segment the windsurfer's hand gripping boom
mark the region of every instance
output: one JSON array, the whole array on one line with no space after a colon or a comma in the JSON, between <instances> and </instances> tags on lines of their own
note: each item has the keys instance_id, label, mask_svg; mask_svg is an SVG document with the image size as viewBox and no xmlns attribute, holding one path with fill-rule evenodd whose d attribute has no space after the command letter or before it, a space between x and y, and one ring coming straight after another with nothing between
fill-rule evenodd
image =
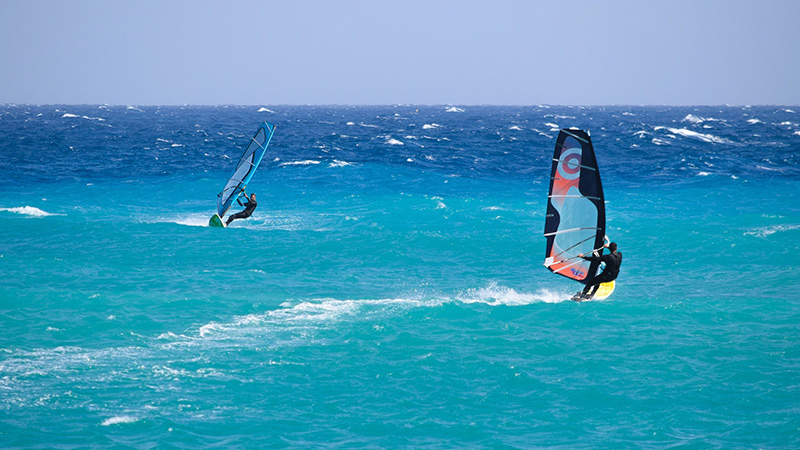
<instances>
[{"instance_id":1,"label":"windsurfer's hand gripping boom","mask_svg":"<svg viewBox=\"0 0 800 450\"><path fill-rule=\"evenodd\" d=\"M548 267L552 265L559 264L584 257L584 254L580 253L582 254L575 255L555 262L553 257L546 258L543 264L544 266ZM604 248L608 248L610 240L607 236L604 236L604 245L596 249L593 249L590 253L594 254Z\"/></svg>"},{"instance_id":2,"label":"windsurfer's hand gripping boom","mask_svg":"<svg viewBox=\"0 0 800 450\"><path fill-rule=\"evenodd\" d=\"M248 196L245 189L243 188L241 192L239 194L236 201L240 206L244 206L244 205L241 201L242 198L245 198L247 202L247 200Z\"/></svg>"},{"instance_id":3,"label":"windsurfer's hand gripping boom","mask_svg":"<svg viewBox=\"0 0 800 450\"><path fill-rule=\"evenodd\" d=\"M609 246L609 242L605 242L603 246L597 249L595 249L591 252L594 254L598 251L604 248L608 248ZM577 255L578 258L582 258L586 255L581 253L582 254ZM608 240L607 236L606 238L605 237L606 241Z\"/></svg>"}]
</instances>

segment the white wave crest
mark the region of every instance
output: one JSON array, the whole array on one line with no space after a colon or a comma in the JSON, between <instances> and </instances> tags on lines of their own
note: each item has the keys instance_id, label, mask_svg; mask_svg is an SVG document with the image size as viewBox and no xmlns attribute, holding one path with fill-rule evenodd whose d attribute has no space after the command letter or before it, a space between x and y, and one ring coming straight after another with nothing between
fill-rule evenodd
<instances>
[{"instance_id":1,"label":"white wave crest","mask_svg":"<svg viewBox=\"0 0 800 450\"><path fill-rule=\"evenodd\" d=\"M452 106L447 108L446 108L445 112L450 113L461 113L465 112L465 110L457 107Z\"/></svg>"},{"instance_id":2,"label":"white wave crest","mask_svg":"<svg viewBox=\"0 0 800 450\"><path fill-rule=\"evenodd\" d=\"M692 115L693 114L688 114L688 115L684 117L681 121L681 122L700 123L701 123L707 120L704 118Z\"/></svg>"},{"instance_id":3,"label":"white wave crest","mask_svg":"<svg viewBox=\"0 0 800 450\"><path fill-rule=\"evenodd\" d=\"M569 296L564 294L555 293L546 289L540 289L536 294L525 293L521 293L511 288L500 286L493 282L489 286L478 289L471 289L456 298L465 304L474 303L484 303L493 306L505 305L506 306L518 306L536 303L557 303L569 300Z\"/></svg>"},{"instance_id":4,"label":"white wave crest","mask_svg":"<svg viewBox=\"0 0 800 450\"><path fill-rule=\"evenodd\" d=\"M330 168L341 167L350 166L354 164L350 162L336 160L334 159L329 165Z\"/></svg>"},{"instance_id":5,"label":"white wave crest","mask_svg":"<svg viewBox=\"0 0 800 450\"><path fill-rule=\"evenodd\" d=\"M387 146L388 145L404 145L404 143L403 142L396 139L391 138L386 141Z\"/></svg>"},{"instance_id":6,"label":"white wave crest","mask_svg":"<svg viewBox=\"0 0 800 450\"><path fill-rule=\"evenodd\" d=\"M520 292L493 282L487 286L479 289L471 289L453 296L440 294L429 296L420 296L374 299L348 299L342 300L330 298L315 299L296 302L285 302L277 309L255 314L235 317L226 322L211 322L199 327L195 338L169 333L158 337L171 342L166 345L183 344L201 339L222 340L263 336L265 333L290 332L298 331L307 336L308 327L318 327L344 321L356 321L361 322L401 315L410 310L421 308L436 308L446 304L460 303L465 305L478 303L494 306L521 306L540 303L558 303L570 300L571 294L541 289L533 293Z\"/></svg>"},{"instance_id":7,"label":"white wave crest","mask_svg":"<svg viewBox=\"0 0 800 450\"><path fill-rule=\"evenodd\" d=\"M670 143L669 142L662 139L657 138L653 138L651 142L656 145L664 146L666 145L670 145Z\"/></svg>"},{"instance_id":8,"label":"white wave crest","mask_svg":"<svg viewBox=\"0 0 800 450\"><path fill-rule=\"evenodd\" d=\"M756 124L763 123L761 124L765 123L760 120L754 118L752 119L747 120L748 123L752 124Z\"/></svg>"},{"instance_id":9,"label":"white wave crest","mask_svg":"<svg viewBox=\"0 0 800 450\"><path fill-rule=\"evenodd\" d=\"M750 235L763 238L779 232L782 232L800 229L800 224L791 224L787 225L777 225L762 227L752 230L745 232L744 235Z\"/></svg>"},{"instance_id":10,"label":"white wave crest","mask_svg":"<svg viewBox=\"0 0 800 450\"><path fill-rule=\"evenodd\" d=\"M514 125L514 126L509 127L509 130L520 131L522 131L522 128L518 126Z\"/></svg>"},{"instance_id":11,"label":"white wave crest","mask_svg":"<svg viewBox=\"0 0 800 450\"><path fill-rule=\"evenodd\" d=\"M62 115L62 118L80 118L88 120L103 121L106 119L98 117L80 116L74 114L66 113Z\"/></svg>"},{"instance_id":12,"label":"white wave crest","mask_svg":"<svg viewBox=\"0 0 800 450\"><path fill-rule=\"evenodd\" d=\"M279 166L283 166L302 165L316 165L321 163L321 161L315 160L304 160L302 161L292 161L286 162L279 164Z\"/></svg>"},{"instance_id":13,"label":"white wave crest","mask_svg":"<svg viewBox=\"0 0 800 450\"><path fill-rule=\"evenodd\" d=\"M25 206L23 207L1 208L0 207L0 211L5 211L23 215L26 215L36 217L59 216L64 214L59 214L49 213L38 208L29 206Z\"/></svg>"},{"instance_id":14,"label":"white wave crest","mask_svg":"<svg viewBox=\"0 0 800 450\"><path fill-rule=\"evenodd\" d=\"M119 424L133 423L138 421L139 419L135 417L129 416L115 416L104 420L101 424L103 426L108 426L112 425Z\"/></svg>"},{"instance_id":15,"label":"white wave crest","mask_svg":"<svg viewBox=\"0 0 800 450\"><path fill-rule=\"evenodd\" d=\"M303 302L288 308L268 312L268 317L291 321L322 320L326 321L337 320L345 316L355 316L362 317L394 311L403 311L414 308L439 306L444 302L434 299L429 300L406 298L388 298L390 299L344 300L326 299L320 302Z\"/></svg>"},{"instance_id":16,"label":"white wave crest","mask_svg":"<svg viewBox=\"0 0 800 450\"><path fill-rule=\"evenodd\" d=\"M205 227L209 226L209 218L204 216L196 215L186 216L172 220L168 221L169 223L173 223L186 226Z\"/></svg>"},{"instance_id":17,"label":"white wave crest","mask_svg":"<svg viewBox=\"0 0 800 450\"><path fill-rule=\"evenodd\" d=\"M698 139L702 141L711 143L730 144L732 143L729 139L722 138L709 134L704 134L693 131L683 128L680 129L660 126L658 126L653 129L657 131L667 129L670 133L686 137Z\"/></svg>"},{"instance_id":18,"label":"white wave crest","mask_svg":"<svg viewBox=\"0 0 800 450\"><path fill-rule=\"evenodd\" d=\"M211 322L198 328L198 333L201 338L209 338L217 336L226 337L233 333L243 331L247 332L265 328L284 327L288 325L304 326L321 323L325 324L348 319L370 320L373 318L421 307L433 307L441 305L444 301L439 299L388 298L383 299L346 300L328 299L305 301L293 305L288 303L282 304L280 309L274 310L261 314L252 314L235 318L232 322L224 323Z\"/></svg>"},{"instance_id":19,"label":"white wave crest","mask_svg":"<svg viewBox=\"0 0 800 450\"><path fill-rule=\"evenodd\" d=\"M258 109L257 112L262 112L273 113L275 112L265 107L262 107Z\"/></svg>"},{"instance_id":20,"label":"white wave crest","mask_svg":"<svg viewBox=\"0 0 800 450\"><path fill-rule=\"evenodd\" d=\"M430 124L424 124L422 128L427 130L428 129L433 129L440 128L441 126L441 125L434 123Z\"/></svg>"}]
</instances>

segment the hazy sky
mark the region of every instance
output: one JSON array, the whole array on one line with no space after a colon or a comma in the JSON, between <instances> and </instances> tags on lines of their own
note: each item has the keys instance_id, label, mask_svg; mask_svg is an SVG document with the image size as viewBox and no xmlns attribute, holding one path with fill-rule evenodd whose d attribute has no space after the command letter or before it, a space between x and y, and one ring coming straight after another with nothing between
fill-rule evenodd
<instances>
[{"instance_id":1,"label":"hazy sky","mask_svg":"<svg viewBox=\"0 0 800 450\"><path fill-rule=\"evenodd\" d=\"M389 1L379 0L301 1L202 1L196 0L84 1L0 0L0 103L137 104L490 104L513 105L557 104L668 104L672 105L765 104L800 105L800 0L538 1Z\"/></svg>"}]
</instances>

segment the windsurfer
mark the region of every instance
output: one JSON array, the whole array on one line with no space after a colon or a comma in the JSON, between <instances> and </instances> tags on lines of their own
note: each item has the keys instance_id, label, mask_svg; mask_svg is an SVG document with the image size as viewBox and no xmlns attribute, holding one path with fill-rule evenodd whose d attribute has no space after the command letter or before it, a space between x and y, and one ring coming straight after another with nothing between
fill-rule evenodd
<instances>
[{"instance_id":1,"label":"windsurfer","mask_svg":"<svg viewBox=\"0 0 800 450\"><path fill-rule=\"evenodd\" d=\"M609 254L599 256L579 254L578 256L590 262L600 262L605 263L605 267L602 273L591 280L586 285L580 296L584 299L587 300L592 298L601 284L615 280L619 274L620 267L623 256L621 252L617 252L617 244L612 242L603 246L611 251Z\"/></svg>"},{"instance_id":2,"label":"windsurfer","mask_svg":"<svg viewBox=\"0 0 800 450\"><path fill-rule=\"evenodd\" d=\"M253 212L257 206L256 198L256 194L252 193L250 196L249 200L242 204L241 199L237 198L237 202L241 206L245 207L244 211L229 216L226 222L226 226L230 224L233 220L240 219L244 219L250 217ZM246 197L246 193L244 193L245 199Z\"/></svg>"}]
</instances>

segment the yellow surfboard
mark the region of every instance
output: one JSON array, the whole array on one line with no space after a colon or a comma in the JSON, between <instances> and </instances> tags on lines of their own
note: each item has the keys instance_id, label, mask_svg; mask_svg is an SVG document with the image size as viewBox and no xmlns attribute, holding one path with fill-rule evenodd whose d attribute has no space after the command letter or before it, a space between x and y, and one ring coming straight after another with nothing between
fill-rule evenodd
<instances>
[{"instance_id":1,"label":"yellow surfboard","mask_svg":"<svg viewBox=\"0 0 800 450\"><path fill-rule=\"evenodd\" d=\"M613 292L615 288L615 280L605 283L601 283L598 289L592 299L602 300L608 298Z\"/></svg>"},{"instance_id":2,"label":"yellow surfboard","mask_svg":"<svg viewBox=\"0 0 800 450\"><path fill-rule=\"evenodd\" d=\"M570 300L580 302L592 300L603 300L609 297L613 292L615 288L615 282L613 279L612 281L600 284L594 296L588 299L581 296L581 292L576 293Z\"/></svg>"}]
</instances>

